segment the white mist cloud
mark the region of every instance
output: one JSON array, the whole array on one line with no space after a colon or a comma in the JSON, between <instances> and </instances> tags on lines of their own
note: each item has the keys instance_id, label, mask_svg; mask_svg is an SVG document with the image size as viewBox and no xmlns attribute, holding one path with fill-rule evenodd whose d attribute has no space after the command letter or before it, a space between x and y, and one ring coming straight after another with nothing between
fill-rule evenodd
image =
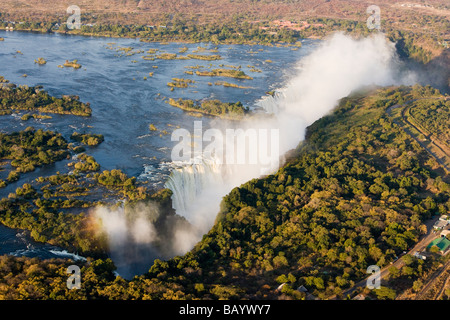
<instances>
[{"instance_id":1,"label":"white mist cloud","mask_svg":"<svg viewBox=\"0 0 450 320\"><path fill-rule=\"evenodd\" d=\"M100 227L99 231L104 233L107 237L109 253L117 268L118 274L125 278L131 278L135 275L147 272L156 258L169 258L186 252L192 248L198 240L198 237L202 235L197 228L190 224L186 220L171 213L162 213L158 203L147 201L131 205L108 207L103 206L95 208L92 213L97 220Z\"/></svg>"},{"instance_id":2,"label":"white mist cloud","mask_svg":"<svg viewBox=\"0 0 450 320\"><path fill-rule=\"evenodd\" d=\"M203 234L201 232L202 228L199 229L195 228L191 228L184 226L176 226L175 231L173 235L172 241L173 255L180 255L184 254L193 248L193 246L197 243L199 239Z\"/></svg>"}]
</instances>

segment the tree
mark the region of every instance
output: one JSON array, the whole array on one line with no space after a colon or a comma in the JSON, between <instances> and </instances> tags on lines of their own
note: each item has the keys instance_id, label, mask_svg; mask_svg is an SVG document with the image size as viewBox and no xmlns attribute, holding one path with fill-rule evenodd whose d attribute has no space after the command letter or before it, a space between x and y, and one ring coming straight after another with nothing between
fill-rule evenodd
<instances>
[{"instance_id":1,"label":"tree","mask_svg":"<svg viewBox=\"0 0 450 320\"><path fill-rule=\"evenodd\" d=\"M397 267L393 266L392 266L388 269L389 271L390 276L394 278L398 275L400 271Z\"/></svg>"},{"instance_id":2,"label":"tree","mask_svg":"<svg viewBox=\"0 0 450 320\"><path fill-rule=\"evenodd\" d=\"M411 265L414 261L415 260L413 256L409 254L407 254L403 256L402 259L407 266Z\"/></svg>"},{"instance_id":3,"label":"tree","mask_svg":"<svg viewBox=\"0 0 450 320\"><path fill-rule=\"evenodd\" d=\"M289 265L288 264L287 258L282 255L278 255L273 259L273 263L276 268L277 268Z\"/></svg>"}]
</instances>

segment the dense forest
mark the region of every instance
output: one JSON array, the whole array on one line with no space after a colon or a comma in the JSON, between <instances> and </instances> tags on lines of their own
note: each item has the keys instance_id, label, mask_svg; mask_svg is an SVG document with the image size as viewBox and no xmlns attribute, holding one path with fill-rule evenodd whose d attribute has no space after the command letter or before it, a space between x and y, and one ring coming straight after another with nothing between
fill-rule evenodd
<instances>
[{"instance_id":1,"label":"dense forest","mask_svg":"<svg viewBox=\"0 0 450 320\"><path fill-rule=\"evenodd\" d=\"M424 222L435 214L444 214L450 210L450 188L448 176L438 174L439 166L433 158L388 117L385 109L395 104L419 98L441 96L434 88L416 86L375 89L343 99L333 113L317 121L308 128L306 140L290 155L287 163L275 173L264 178L252 180L233 190L224 198L214 226L188 254L164 261L156 260L147 273L130 281L114 276L114 264L104 257L95 255L82 265L83 284L81 290L68 290L65 286L67 260L43 260L5 256L0 258L0 298L17 299L179 299L210 298L214 299L259 298L304 299L307 294L294 290L302 284L314 297L325 298L336 295L345 299L341 292L366 276L366 268L373 264L385 266L410 247L427 231ZM99 185L116 190L125 195L138 193L133 178L128 178L119 171L95 173L94 178ZM16 192L15 200L2 200L0 215L2 222L12 218L12 206L23 207L27 197L39 202L38 190L26 185ZM36 230L56 217L46 205L31 214L39 219L25 219ZM393 299L399 292L384 286L373 298ZM76 230L63 232L71 240L81 236ZM410 269L421 264L412 258L407 265ZM407 275L414 281L422 272L412 272ZM127 198L130 200L146 200L148 196ZM75 179L68 175L50 179ZM162 190L166 205L169 194ZM280 291L276 290L281 283L286 283ZM49 241L54 235L46 232ZM31 215L22 209L21 215ZM140 195L149 194L144 189ZM87 247L98 248L91 243Z\"/></svg>"}]
</instances>

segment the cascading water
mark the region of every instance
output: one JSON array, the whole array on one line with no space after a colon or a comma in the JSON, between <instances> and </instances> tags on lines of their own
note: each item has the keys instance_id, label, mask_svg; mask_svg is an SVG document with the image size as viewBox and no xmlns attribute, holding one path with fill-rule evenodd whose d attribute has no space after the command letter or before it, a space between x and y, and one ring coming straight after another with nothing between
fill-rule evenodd
<instances>
[{"instance_id":1,"label":"cascading water","mask_svg":"<svg viewBox=\"0 0 450 320\"><path fill-rule=\"evenodd\" d=\"M284 98L285 98L285 92L282 90L276 90L273 95L268 95L264 97L260 100L255 103L256 106L264 110L266 113L271 114L278 114L279 112L279 106L278 101L279 101Z\"/></svg>"}]
</instances>

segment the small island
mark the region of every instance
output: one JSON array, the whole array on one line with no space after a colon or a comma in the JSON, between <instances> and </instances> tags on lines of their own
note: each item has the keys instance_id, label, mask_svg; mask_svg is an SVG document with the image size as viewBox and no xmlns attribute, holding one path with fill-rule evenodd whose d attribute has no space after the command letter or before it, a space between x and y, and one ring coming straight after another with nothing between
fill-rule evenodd
<instances>
[{"instance_id":1,"label":"small island","mask_svg":"<svg viewBox=\"0 0 450 320\"><path fill-rule=\"evenodd\" d=\"M190 79L178 78L172 78L173 81L166 84L168 85L168 86L173 88L175 87L180 88L184 88L191 87L193 86L189 84L195 83L195 81Z\"/></svg>"},{"instance_id":2,"label":"small island","mask_svg":"<svg viewBox=\"0 0 450 320\"><path fill-rule=\"evenodd\" d=\"M187 57L191 59L204 60L209 61L220 60L223 58L219 55L206 55L192 54L188 54Z\"/></svg>"},{"instance_id":3,"label":"small island","mask_svg":"<svg viewBox=\"0 0 450 320\"><path fill-rule=\"evenodd\" d=\"M96 146L100 144L100 143L104 141L104 136L100 134L81 134L77 132L75 132L71 135L70 139L81 143L90 146Z\"/></svg>"},{"instance_id":4,"label":"small island","mask_svg":"<svg viewBox=\"0 0 450 320\"><path fill-rule=\"evenodd\" d=\"M21 173L34 171L36 167L56 162L65 158L69 155L68 145L64 138L58 133L51 131L36 130L31 126L22 131L6 134L0 133L0 144L2 147L0 154L0 160L9 160L12 168L8 175L6 181L2 181L1 186L6 186L7 183L15 181L19 179Z\"/></svg>"},{"instance_id":5,"label":"small island","mask_svg":"<svg viewBox=\"0 0 450 320\"><path fill-rule=\"evenodd\" d=\"M217 86L223 85L221 86L227 87L243 89L248 89L252 87L242 86L235 84L223 81L216 81L214 84Z\"/></svg>"},{"instance_id":6,"label":"small island","mask_svg":"<svg viewBox=\"0 0 450 320\"><path fill-rule=\"evenodd\" d=\"M231 103L226 103L219 100L204 100L200 102L199 101L187 100L180 99L176 100L171 98L167 101L171 106L177 107L185 111L190 112L220 117L221 118L231 120L239 120L243 119L245 115L249 113L248 107L244 107L241 102Z\"/></svg>"}]
</instances>

